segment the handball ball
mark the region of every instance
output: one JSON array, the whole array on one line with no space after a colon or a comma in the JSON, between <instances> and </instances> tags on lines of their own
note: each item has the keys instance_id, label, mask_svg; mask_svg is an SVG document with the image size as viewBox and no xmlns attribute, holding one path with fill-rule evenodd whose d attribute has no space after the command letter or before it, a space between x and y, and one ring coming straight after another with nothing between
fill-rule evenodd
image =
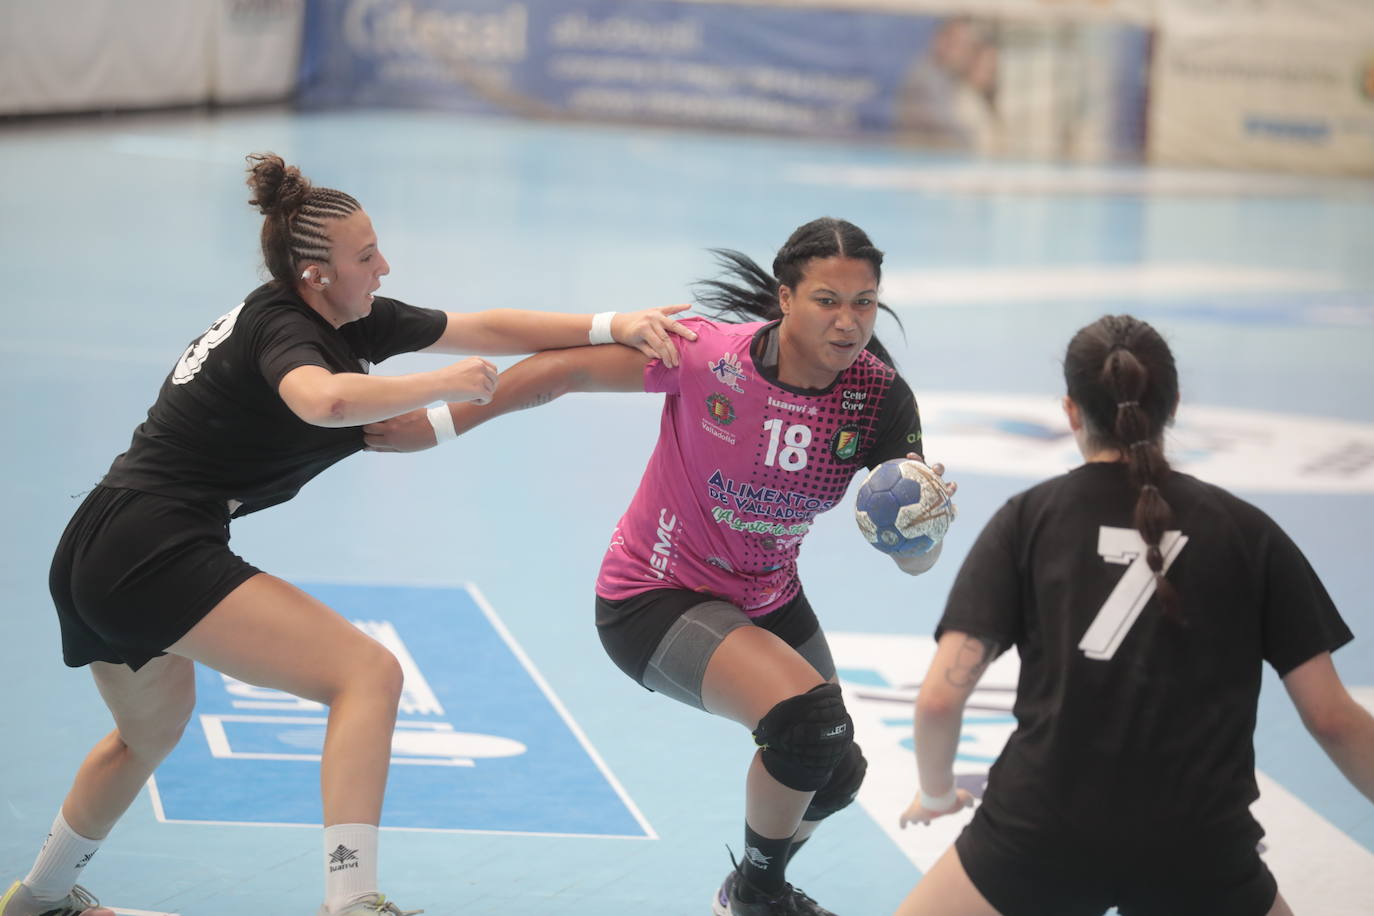
<instances>
[{"instance_id":1,"label":"handball ball","mask_svg":"<svg viewBox=\"0 0 1374 916\"><path fill-rule=\"evenodd\" d=\"M872 470L859 489L856 504L856 521L866 540L883 553L926 553L943 539L955 514L955 508L939 476L925 464L911 459L889 459Z\"/></svg>"}]
</instances>

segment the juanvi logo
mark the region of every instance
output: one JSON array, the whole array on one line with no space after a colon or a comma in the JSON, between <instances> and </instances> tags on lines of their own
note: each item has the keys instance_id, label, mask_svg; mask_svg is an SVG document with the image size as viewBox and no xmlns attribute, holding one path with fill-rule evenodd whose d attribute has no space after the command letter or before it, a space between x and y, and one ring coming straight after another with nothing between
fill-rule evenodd
<instances>
[{"instance_id":1,"label":"juanvi logo","mask_svg":"<svg viewBox=\"0 0 1374 916\"><path fill-rule=\"evenodd\" d=\"M487 12L447 8L441 4L395 0L353 0L344 17L344 32L348 44L358 52L378 56L409 56L420 54L439 59L455 59L484 64L505 64L522 62L527 56L528 8L519 2Z\"/></svg>"},{"instance_id":2,"label":"juanvi logo","mask_svg":"<svg viewBox=\"0 0 1374 916\"><path fill-rule=\"evenodd\" d=\"M330 855L329 859L328 870L331 874L345 869L358 868L360 864L357 855L357 851L340 844Z\"/></svg>"}]
</instances>

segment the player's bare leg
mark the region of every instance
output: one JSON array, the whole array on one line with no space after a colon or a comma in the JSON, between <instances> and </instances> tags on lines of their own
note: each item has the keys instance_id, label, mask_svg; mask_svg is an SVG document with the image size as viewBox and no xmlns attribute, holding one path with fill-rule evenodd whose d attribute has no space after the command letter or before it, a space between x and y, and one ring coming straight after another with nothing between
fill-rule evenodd
<instances>
[{"instance_id":1,"label":"player's bare leg","mask_svg":"<svg viewBox=\"0 0 1374 916\"><path fill-rule=\"evenodd\" d=\"M116 728L97 744L84 761L63 806L63 815L76 833L93 838L104 838L131 804L159 764L177 744L193 711L195 699L194 664L188 659L170 655L154 658L135 673L126 666L94 661L90 666L94 680L115 721Z\"/></svg>"},{"instance_id":2,"label":"player's bare leg","mask_svg":"<svg viewBox=\"0 0 1374 916\"><path fill-rule=\"evenodd\" d=\"M391 755L391 741L403 679L399 663L388 650L317 599L276 577L261 573L240 586L169 650L192 658L247 683L278 689L330 707L321 764L321 786L325 831L326 913L343 913L365 898L376 898L376 834ZM337 873L328 870L328 854L341 843L360 867Z\"/></svg>"},{"instance_id":3,"label":"player's bare leg","mask_svg":"<svg viewBox=\"0 0 1374 916\"><path fill-rule=\"evenodd\" d=\"M325 823L377 823L391 755L390 745L402 683L400 665L389 651L317 599L276 577L261 573L237 588L169 650L250 684L277 689L331 707L321 765L321 780Z\"/></svg>"},{"instance_id":4,"label":"player's bare leg","mask_svg":"<svg viewBox=\"0 0 1374 916\"><path fill-rule=\"evenodd\" d=\"M998 912L982 895L972 883L959 860L956 850L952 845L923 876L897 910L895 916L998 916Z\"/></svg>"},{"instance_id":5,"label":"player's bare leg","mask_svg":"<svg viewBox=\"0 0 1374 916\"><path fill-rule=\"evenodd\" d=\"M113 911L96 905L93 897L76 885L76 880L106 836L135 799L159 763L168 755L180 738L193 709L195 697L194 670L191 661L170 655L152 659L136 673L124 665L94 661L90 666L94 680L115 721L116 728L98 742L84 760L65 799L53 831L25 881L11 886L0 899L0 916L28 916L35 913L81 913L87 916L113 916Z\"/></svg>"},{"instance_id":6,"label":"player's bare leg","mask_svg":"<svg viewBox=\"0 0 1374 916\"><path fill-rule=\"evenodd\" d=\"M761 628L750 626L731 630L712 655L702 685L702 703L708 711L735 720L752 730L780 702L803 694L826 682L814 667L778 636ZM773 868L785 868L787 848L804 825L802 818L815 793L798 791L782 784L765 768L760 751L752 759L746 779L746 828L782 849ZM745 912L737 900L717 900L717 912ZM817 914L826 913L806 897L784 885ZM815 822L805 822L805 837L815 830ZM720 895L730 899L729 878Z\"/></svg>"}]
</instances>

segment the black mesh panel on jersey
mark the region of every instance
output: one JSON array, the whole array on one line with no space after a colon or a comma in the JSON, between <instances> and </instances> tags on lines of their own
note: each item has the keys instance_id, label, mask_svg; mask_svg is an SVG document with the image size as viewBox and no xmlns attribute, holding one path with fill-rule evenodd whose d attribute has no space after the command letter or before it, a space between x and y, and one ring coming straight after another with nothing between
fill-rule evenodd
<instances>
[{"instance_id":1,"label":"black mesh panel on jersey","mask_svg":"<svg viewBox=\"0 0 1374 916\"><path fill-rule=\"evenodd\" d=\"M813 688L806 693L779 702L764 716L753 733L756 743L763 749L762 760L766 770L784 786L799 791L815 791L826 785L837 765L844 759L853 740L853 723L844 706L839 686L827 683Z\"/></svg>"}]
</instances>

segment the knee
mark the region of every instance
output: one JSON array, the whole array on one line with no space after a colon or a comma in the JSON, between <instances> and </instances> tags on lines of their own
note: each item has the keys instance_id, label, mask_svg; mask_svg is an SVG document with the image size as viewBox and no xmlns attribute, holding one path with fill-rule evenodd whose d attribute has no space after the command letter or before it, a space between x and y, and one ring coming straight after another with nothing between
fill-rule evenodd
<instances>
[{"instance_id":1,"label":"knee","mask_svg":"<svg viewBox=\"0 0 1374 916\"><path fill-rule=\"evenodd\" d=\"M357 659L350 662L343 689L361 690L372 696L398 702L402 692L404 677L402 666L391 651L371 638L366 638L367 645L361 648Z\"/></svg>"},{"instance_id":2,"label":"knee","mask_svg":"<svg viewBox=\"0 0 1374 916\"><path fill-rule=\"evenodd\" d=\"M762 749L762 763L770 775L784 786L799 791L816 791L825 786L838 766L845 760L853 743L853 723L845 708L839 686L827 683L777 703L760 721L753 734L756 742Z\"/></svg>"},{"instance_id":3,"label":"knee","mask_svg":"<svg viewBox=\"0 0 1374 916\"><path fill-rule=\"evenodd\" d=\"M803 816L803 820L820 821L849 806L855 799L866 775L867 763L857 742L851 742L848 747L846 754L836 766L827 782L816 793Z\"/></svg>"},{"instance_id":4,"label":"knee","mask_svg":"<svg viewBox=\"0 0 1374 916\"><path fill-rule=\"evenodd\" d=\"M130 752L138 756L159 761L167 756L181 739L193 713L195 698L193 694L185 697L178 697L145 712L132 720L124 719L116 723L120 739Z\"/></svg>"}]
</instances>

